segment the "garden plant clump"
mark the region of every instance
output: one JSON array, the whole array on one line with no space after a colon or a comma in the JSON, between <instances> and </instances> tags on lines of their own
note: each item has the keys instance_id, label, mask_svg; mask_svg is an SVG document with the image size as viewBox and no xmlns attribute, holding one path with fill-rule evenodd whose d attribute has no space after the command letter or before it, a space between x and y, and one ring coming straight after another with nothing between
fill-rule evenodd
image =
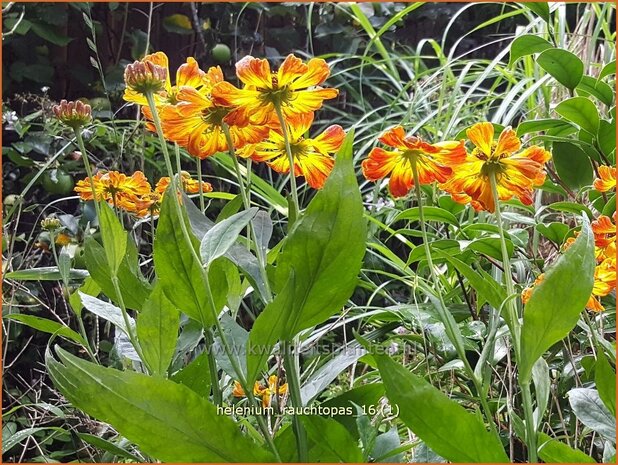
<instances>
[{"instance_id":1,"label":"garden plant clump","mask_svg":"<svg viewBox=\"0 0 618 465\"><path fill-rule=\"evenodd\" d=\"M45 41L48 53L66 51L71 41L57 31L75 15L83 24L90 69L67 80L63 90L45 86L41 93L16 93L3 104L3 456L5 461L170 462L360 462L571 463L615 462L616 432L616 225L615 4L493 3L479 20L480 5L412 3L270 4L140 5L146 32L133 25L132 4L68 4L50 25L37 7L9 4L3 11L3 46L16 61L28 40ZM437 23L447 16L443 36L408 37L410 24ZM25 85L28 67L44 65L17 61L4 66L11 83ZM94 75L85 99L75 93L87 75ZM190 43L185 47L166 47L167 36ZM463 19L476 21L467 31L460 26Z\"/></svg>"}]
</instances>

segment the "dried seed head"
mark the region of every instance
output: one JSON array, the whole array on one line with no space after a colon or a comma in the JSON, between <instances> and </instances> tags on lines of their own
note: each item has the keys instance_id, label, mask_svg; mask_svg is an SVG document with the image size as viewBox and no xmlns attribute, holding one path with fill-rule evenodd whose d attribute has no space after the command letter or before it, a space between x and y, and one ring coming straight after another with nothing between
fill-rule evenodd
<instances>
[{"instance_id":1,"label":"dried seed head","mask_svg":"<svg viewBox=\"0 0 618 465\"><path fill-rule=\"evenodd\" d=\"M145 94L149 92L158 92L164 89L165 84L167 77L167 69L148 61L136 61L132 64L127 65L124 75L126 86L138 93Z\"/></svg>"},{"instance_id":2,"label":"dried seed head","mask_svg":"<svg viewBox=\"0 0 618 465\"><path fill-rule=\"evenodd\" d=\"M60 104L52 106L52 111L59 120L68 126L74 129L88 124L92 119L92 115L91 106L80 101L69 101L62 99Z\"/></svg>"}]
</instances>

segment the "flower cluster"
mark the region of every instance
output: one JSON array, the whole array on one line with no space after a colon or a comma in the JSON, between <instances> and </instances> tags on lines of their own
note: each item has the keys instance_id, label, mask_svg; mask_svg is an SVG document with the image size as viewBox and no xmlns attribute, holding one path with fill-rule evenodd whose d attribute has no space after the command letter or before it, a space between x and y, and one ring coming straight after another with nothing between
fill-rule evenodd
<instances>
[{"instance_id":1,"label":"flower cluster","mask_svg":"<svg viewBox=\"0 0 618 465\"><path fill-rule=\"evenodd\" d=\"M268 384L266 385L256 381L253 388L253 395L257 397L261 398L263 408L270 407L272 396L285 396L288 391L288 387L287 383L281 384L277 376L272 374L268 379ZM233 396L238 398L247 397L242 387L238 381L235 381L232 393Z\"/></svg>"},{"instance_id":2,"label":"flower cluster","mask_svg":"<svg viewBox=\"0 0 618 465\"><path fill-rule=\"evenodd\" d=\"M338 90L320 87L331 72L325 60L314 58L305 63L293 55L288 56L277 71L272 71L267 60L248 56L236 63L236 75L243 85L240 89L225 80L221 69L217 66L204 71L200 69L195 59L190 57L177 71L175 84L171 82L167 55L158 51L128 66L125 75L126 87L124 100L141 105L150 130L154 130L153 116L148 104L150 95L160 118L162 131L166 139L186 148L192 156L202 159L219 152L236 151L241 156L266 162L274 171L287 174L291 168L284 139L289 135L288 141L294 162L293 172L295 176L304 176L311 187L318 188L322 187L334 164L332 156L341 146L344 134L340 126L331 126L314 139L304 138L313 121L314 112L321 108L324 100L336 97Z\"/></svg>"},{"instance_id":3,"label":"flower cluster","mask_svg":"<svg viewBox=\"0 0 618 465\"><path fill-rule=\"evenodd\" d=\"M74 189L84 201L94 200L107 202L113 206L140 217L158 214L163 196L170 183L170 177L161 177L153 189L143 173L139 171L134 172L131 176L115 171L100 171L93 176L92 181L94 188L93 192L90 178L86 178L77 182ZM182 181L184 191L191 194L199 193L200 189L200 182L191 178L190 174L183 171L180 177ZM212 187L208 182L202 182L202 192L212 192Z\"/></svg>"},{"instance_id":4,"label":"flower cluster","mask_svg":"<svg viewBox=\"0 0 618 465\"><path fill-rule=\"evenodd\" d=\"M616 290L616 223L618 219L617 213L613 212L613 219L605 215L600 215L591 225L595 243L595 255L597 262L595 269L593 289L591 295L586 304L586 308L592 311L598 312L606 310L599 299ZM616 189L616 169L608 166L600 166L599 171L599 178L595 179L593 186L600 192L605 192ZM544 274L540 274L536 279L533 285L525 289L522 293L522 300L524 304L529 300L535 286L543 281ZM562 250L568 249L574 242L579 234L578 231L574 236L567 239L564 244Z\"/></svg>"},{"instance_id":5,"label":"flower cluster","mask_svg":"<svg viewBox=\"0 0 618 465\"><path fill-rule=\"evenodd\" d=\"M494 137L494 127L490 122L474 124L465 134L474 147L471 152L467 152L464 141L449 141L431 144L413 136L406 136L403 128L398 126L385 132L378 140L390 149L375 147L362 164L363 173L368 180L374 181L390 176L389 189L393 197L404 197L414 186L413 172L416 166L419 184L428 184L437 181L441 189L450 194L455 201L471 205L474 209L494 212L496 207L492 187L494 181L498 200L508 200L515 196L526 205L531 205L533 188L543 184L545 176L544 166L552 156L549 152L535 145L521 151L521 142L511 128L505 128L496 141Z\"/></svg>"}]
</instances>

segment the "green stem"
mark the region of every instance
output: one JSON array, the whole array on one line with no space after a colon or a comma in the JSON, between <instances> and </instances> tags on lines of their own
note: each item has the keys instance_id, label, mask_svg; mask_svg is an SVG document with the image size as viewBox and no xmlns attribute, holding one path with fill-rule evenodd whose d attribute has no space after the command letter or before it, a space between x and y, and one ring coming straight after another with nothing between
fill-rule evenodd
<instances>
[{"instance_id":1,"label":"green stem","mask_svg":"<svg viewBox=\"0 0 618 465\"><path fill-rule=\"evenodd\" d=\"M214 339L211 328L205 328L204 333L205 342L206 342L209 365L209 372L211 380L211 385L213 393L213 398L215 405L222 405L222 392L219 383L218 372L215 358L213 349L214 345Z\"/></svg>"},{"instance_id":2,"label":"green stem","mask_svg":"<svg viewBox=\"0 0 618 465\"><path fill-rule=\"evenodd\" d=\"M247 384L244 374L235 357L231 349L226 336L220 324L215 305L209 278L208 274L209 266L200 268L211 310L216 329L220 337L226 354L231 363L240 383L251 402L255 405L256 401L252 391ZM152 93L147 93L146 95L153 118L153 122L161 144L166 164L174 191L177 191L177 187L166 142ZM193 257L198 263L202 263L201 259L192 245L192 241L186 224L182 215L180 200L177 195L174 195L175 199L174 205L180 226L185 240ZM278 461L281 462L279 454L264 418L260 415L256 415L256 419L266 441ZM203 320L202 325L206 328Z\"/></svg>"},{"instance_id":3,"label":"green stem","mask_svg":"<svg viewBox=\"0 0 618 465\"><path fill-rule=\"evenodd\" d=\"M82 158L84 162L84 166L87 174L92 192L95 209L97 215L97 219L100 219L100 208L98 202L92 171L90 166L89 159L84 143L81 133L81 128L79 127L74 129L77 144L82 154Z\"/></svg>"},{"instance_id":4,"label":"green stem","mask_svg":"<svg viewBox=\"0 0 618 465\"><path fill-rule=\"evenodd\" d=\"M282 345L286 378L290 387L290 398L293 408L303 408L300 387L300 382L299 375L293 354L294 345L288 341L284 341ZM306 432L298 416L294 413L292 420L296 438L296 442L299 455L299 462L304 463L308 462L308 449Z\"/></svg>"},{"instance_id":5,"label":"green stem","mask_svg":"<svg viewBox=\"0 0 618 465\"><path fill-rule=\"evenodd\" d=\"M233 142L228 125L223 122L222 128L225 135L228 147L228 151L234 163L235 171L238 182L240 192L245 210L247 210L251 207L249 193L245 185L240 168L240 164L238 158L235 153ZM255 230L250 222L247 226L249 234L250 235L255 246L256 255L262 277L267 293L268 298L266 303L270 303L272 300L272 295L266 270L266 258L264 255L262 247L258 242Z\"/></svg>"},{"instance_id":6,"label":"green stem","mask_svg":"<svg viewBox=\"0 0 618 465\"><path fill-rule=\"evenodd\" d=\"M521 347L520 343L521 331L521 326L515 300L511 297L515 294L515 286L513 280L509 255L506 240L506 235L500 208L495 173L490 172L489 179L495 206L495 213L500 235L501 249L507 293L507 300L506 304L507 316L506 320L512 335L513 346L516 360L518 364L521 357ZM531 392L529 382L522 382L518 378L518 383L521 389L524 412L524 417L526 428L526 442L528 450L528 461L531 463L537 463L536 437L537 433L533 415Z\"/></svg>"},{"instance_id":7,"label":"green stem","mask_svg":"<svg viewBox=\"0 0 618 465\"><path fill-rule=\"evenodd\" d=\"M414 158L411 163L413 173L414 185L419 211L419 219L425 253L432 280L436 287L435 294L438 299L439 303L436 307L441 320L444 325L447 336L454 346L466 372L474 384L479 400L492 432L498 436L491 411L485 397L481 382L470 365L467 359L463 340L457 324L452 315L447 309L442 294L439 289L439 280L435 270L431 253L425 221L421 190L418 172L417 160Z\"/></svg>"},{"instance_id":8,"label":"green stem","mask_svg":"<svg viewBox=\"0 0 618 465\"><path fill-rule=\"evenodd\" d=\"M197 167L197 175L199 183L199 199L200 209L202 213L205 213L205 207L204 194L202 180L202 161L200 158L196 158L197 162L196 161Z\"/></svg>"},{"instance_id":9,"label":"green stem","mask_svg":"<svg viewBox=\"0 0 618 465\"><path fill-rule=\"evenodd\" d=\"M291 149L287 126L280 105L275 104L274 106L281 128L290 167L290 186L292 197L296 211L300 213L300 209L295 174L295 169L294 156Z\"/></svg>"}]
</instances>

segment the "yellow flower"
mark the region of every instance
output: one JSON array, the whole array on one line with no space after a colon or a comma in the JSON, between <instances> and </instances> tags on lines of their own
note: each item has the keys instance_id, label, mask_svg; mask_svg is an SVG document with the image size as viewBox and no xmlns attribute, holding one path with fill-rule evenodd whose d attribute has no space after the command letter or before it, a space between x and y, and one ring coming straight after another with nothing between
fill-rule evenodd
<instances>
[{"instance_id":1,"label":"yellow flower","mask_svg":"<svg viewBox=\"0 0 618 465\"><path fill-rule=\"evenodd\" d=\"M509 127L503 130L497 141L494 141L494 129L491 123L485 122L476 124L469 129L466 134L475 147L462 163L453 166L453 176L440 187L453 195L454 200L461 202L476 202L473 206L477 209L481 209L493 212L495 207L490 181L491 174L495 175L497 192L499 200L508 200L515 196L527 205L531 205L533 188L542 185L545 179L544 165L552 157L549 152L538 146L532 146L520 152L521 144L514 131Z\"/></svg>"},{"instance_id":2,"label":"yellow flower","mask_svg":"<svg viewBox=\"0 0 618 465\"><path fill-rule=\"evenodd\" d=\"M143 195L147 194L151 191L151 187L143 173L141 171L137 171L130 176L114 171L100 172L93 176L93 181L95 189L95 195L93 195L89 178L78 181L74 189L79 195L82 200L86 201L95 199L97 201L106 200L110 205L130 211L135 211L135 201Z\"/></svg>"},{"instance_id":3,"label":"yellow flower","mask_svg":"<svg viewBox=\"0 0 618 465\"><path fill-rule=\"evenodd\" d=\"M332 125L315 138L305 138L304 136L309 130L313 121L313 114L309 113L298 117L290 121L288 125L288 133L290 146L294 159L294 176L304 176L311 187L317 189L321 188L334 166L334 159L331 155L339 150L345 137L345 131L338 125ZM259 162L265 162L275 171L281 173L289 173L290 169L289 158L286 151L285 141L281 129L271 129L268 138L262 142L253 145L249 145L237 152L239 156L249 157Z\"/></svg>"},{"instance_id":4,"label":"yellow flower","mask_svg":"<svg viewBox=\"0 0 618 465\"><path fill-rule=\"evenodd\" d=\"M599 166L598 173L599 177L595 179L593 185L596 190L600 192L606 192L616 188L616 169L617 168L603 165Z\"/></svg>"},{"instance_id":5,"label":"yellow flower","mask_svg":"<svg viewBox=\"0 0 618 465\"><path fill-rule=\"evenodd\" d=\"M264 386L256 381L254 388L254 395L262 398L262 406L265 408L270 406L271 402L271 397L277 395L282 396L286 394L288 390L288 386L287 383L279 385L279 378L275 375L271 375L268 379L268 385Z\"/></svg>"},{"instance_id":6,"label":"yellow flower","mask_svg":"<svg viewBox=\"0 0 618 465\"><path fill-rule=\"evenodd\" d=\"M272 119L276 106L280 107L284 116L287 120L292 119L302 114L313 112L321 108L324 100L335 98L339 94L337 89L319 87L330 75L330 69L324 59L314 58L305 63L290 53L276 72L272 72L267 59L258 59L251 56L245 57L236 64L236 73L240 81L245 85L241 90L227 82L222 82L213 88L213 100L217 105L236 108L242 115L240 119L249 118L257 124L265 124ZM238 115L229 118L236 119Z\"/></svg>"},{"instance_id":7,"label":"yellow flower","mask_svg":"<svg viewBox=\"0 0 618 465\"><path fill-rule=\"evenodd\" d=\"M387 150L377 147L372 149L367 159L362 161L362 171L366 179L374 181L390 176L389 185L389 191L393 197L402 197L407 195L414 185L412 164L416 163L420 184L429 184L435 181L446 182L452 174L452 169L449 165L461 163L465 159L466 154L463 142L449 141L436 144L429 144L414 136L406 136L404 128L399 125L386 131L378 140L394 150Z\"/></svg>"}]
</instances>

